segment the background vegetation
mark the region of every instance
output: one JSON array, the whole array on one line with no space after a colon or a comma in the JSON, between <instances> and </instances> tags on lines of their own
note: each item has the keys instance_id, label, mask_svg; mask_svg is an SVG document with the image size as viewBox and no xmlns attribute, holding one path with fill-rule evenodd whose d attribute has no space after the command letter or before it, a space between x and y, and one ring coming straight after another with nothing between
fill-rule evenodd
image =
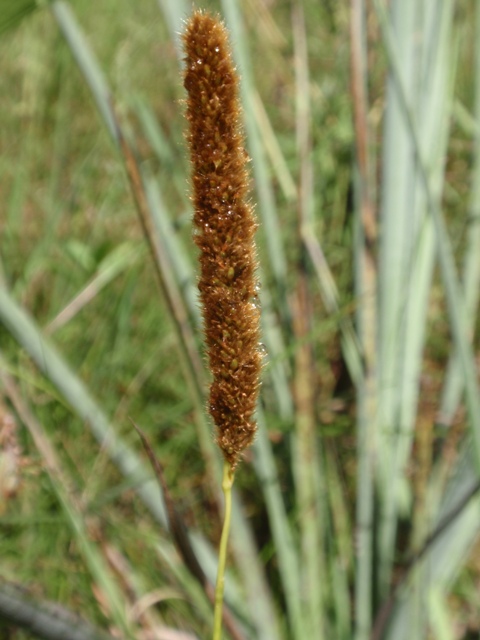
<instances>
[{"instance_id":1,"label":"background vegetation","mask_svg":"<svg viewBox=\"0 0 480 640\"><path fill-rule=\"evenodd\" d=\"M478 637L480 569L477 539L479 530L480 398L477 375L480 206L480 10L474 0L430 0L356 1L206 0L196 5L222 13L228 25L242 78L248 148L252 161L252 192L260 222L261 302L266 359L257 442L238 472L227 596L239 638L270 640L310 638L446 639ZM179 0L37 2L0 0L0 44L0 252L0 606L12 583L27 588L11 597L54 601L118 637L185 639L209 637L213 609L183 561L168 530L164 504L130 420L144 429L162 463L168 487L205 571L213 580L221 524L220 465L203 409L207 377L202 365L184 130L179 32L191 6ZM2 638L28 637L5 617Z\"/></svg>"}]
</instances>

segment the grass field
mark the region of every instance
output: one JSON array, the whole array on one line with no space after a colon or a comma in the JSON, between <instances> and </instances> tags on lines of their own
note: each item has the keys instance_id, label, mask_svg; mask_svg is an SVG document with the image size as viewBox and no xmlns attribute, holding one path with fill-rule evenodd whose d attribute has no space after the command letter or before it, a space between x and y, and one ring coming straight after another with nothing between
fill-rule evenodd
<instances>
[{"instance_id":1,"label":"grass field","mask_svg":"<svg viewBox=\"0 0 480 640\"><path fill-rule=\"evenodd\" d=\"M257 441L238 468L226 595L233 621L225 637L248 640L456 640L480 637L480 570L479 531L480 409L477 312L480 272L480 8L471 0L350 1L210 0L195 5L221 14L226 21L240 74L258 232L264 366ZM204 365L191 211L180 34L192 4L182 0L0 1L0 638L20 640L31 636L8 616L2 598L8 593L45 610L45 601L57 603L35 635L48 638L63 606L96 627L80 629L85 640L103 632L119 638L189 640L211 636L212 606L181 556L168 529L165 507L132 421L146 433L162 464L167 484L205 573L214 582L222 518L221 463L205 408L209 374Z\"/></svg>"}]
</instances>

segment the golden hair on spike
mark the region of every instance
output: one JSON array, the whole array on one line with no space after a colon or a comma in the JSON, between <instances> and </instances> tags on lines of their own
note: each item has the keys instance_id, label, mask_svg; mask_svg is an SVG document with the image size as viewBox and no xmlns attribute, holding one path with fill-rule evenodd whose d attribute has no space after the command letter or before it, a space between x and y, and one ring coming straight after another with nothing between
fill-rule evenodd
<instances>
[{"instance_id":1,"label":"golden hair on spike","mask_svg":"<svg viewBox=\"0 0 480 640\"><path fill-rule=\"evenodd\" d=\"M209 411L216 426L217 440L225 458L234 470L241 453L253 440L256 430L254 415L258 395L262 357L259 349L260 327L260 313L257 303L256 255L254 236L257 225L248 198L249 178L246 166L248 159L244 146L239 97L239 81L231 56L226 28L218 18L196 10L189 20L183 37L186 59L184 85L188 93L186 117L189 123L188 140L192 166L195 242L199 248L200 273L199 286L209 364L213 377L209 401Z\"/></svg>"}]
</instances>

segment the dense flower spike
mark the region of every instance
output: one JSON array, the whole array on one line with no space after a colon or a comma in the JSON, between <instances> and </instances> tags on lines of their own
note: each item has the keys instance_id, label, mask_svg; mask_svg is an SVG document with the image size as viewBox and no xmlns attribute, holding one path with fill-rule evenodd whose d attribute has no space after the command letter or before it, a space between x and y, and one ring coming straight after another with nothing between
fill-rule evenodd
<instances>
[{"instance_id":1,"label":"dense flower spike","mask_svg":"<svg viewBox=\"0 0 480 640\"><path fill-rule=\"evenodd\" d=\"M230 54L226 29L218 19L197 10L189 20L183 37L186 56L185 87L188 93L186 116L189 122L188 141L192 165L195 241L200 250L200 272L199 286L210 369L214 375L210 392L209 409L217 429L217 440L226 460L235 468L242 450L252 442L257 428L253 418L257 399L262 356L259 350L259 328L260 314L257 303L256 258L254 240L256 225L251 205L247 201L248 181L247 162L240 122L238 79Z\"/></svg>"}]
</instances>

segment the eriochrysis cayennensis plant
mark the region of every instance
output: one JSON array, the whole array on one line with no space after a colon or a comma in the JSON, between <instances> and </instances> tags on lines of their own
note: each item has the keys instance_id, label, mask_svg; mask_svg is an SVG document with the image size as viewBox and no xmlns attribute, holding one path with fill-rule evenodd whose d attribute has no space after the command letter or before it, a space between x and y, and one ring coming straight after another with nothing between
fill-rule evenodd
<instances>
[{"instance_id":1,"label":"eriochrysis cayennensis plant","mask_svg":"<svg viewBox=\"0 0 480 640\"><path fill-rule=\"evenodd\" d=\"M216 440L225 460L223 482L225 497L225 519L220 548L215 607L214 640L220 639L224 571L231 506L231 490L235 470L242 452L254 439L256 428L254 415L259 389L262 358L260 347L260 310L255 302L257 294L255 234L257 225L248 198L249 177L246 166L248 159L244 146L239 97L239 81L229 48L227 31L220 19L196 10L188 21L183 37L186 59L184 84L188 94L186 115L189 125L187 137L192 167L195 242L198 246L200 267L199 288L209 366L213 378L210 389L209 410L216 428Z\"/></svg>"}]
</instances>

